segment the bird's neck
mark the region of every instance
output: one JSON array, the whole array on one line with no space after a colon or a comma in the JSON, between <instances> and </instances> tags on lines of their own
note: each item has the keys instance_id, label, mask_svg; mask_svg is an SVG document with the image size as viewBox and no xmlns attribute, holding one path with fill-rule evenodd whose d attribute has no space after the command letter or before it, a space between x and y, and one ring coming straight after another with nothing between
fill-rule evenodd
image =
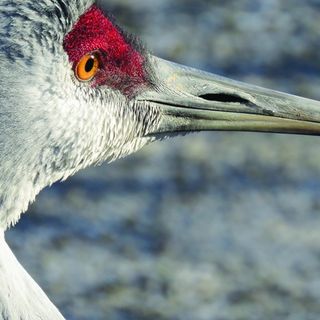
<instances>
[{"instance_id":1,"label":"bird's neck","mask_svg":"<svg viewBox=\"0 0 320 320\"><path fill-rule=\"evenodd\" d=\"M30 203L32 203L39 192L45 187L50 185L63 177L68 175L67 171L55 173L51 171L46 172L45 170L34 168L30 164L25 165L23 161L18 164L7 169L1 161L1 154L0 157L0 167L5 169L1 171L0 178L0 229L6 230L17 223L20 218L21 214L27 210Z\"/></svg>"},{"instance_id":2,"label":"bird's neck","mask_svg":"<svg viewBox=\"0 0 320 320\"><path fill-rule=\"evenodd\" d=\"M8 178L1 176L0 177L0 229L6 230L11 226L15 225L20 218L21 214L26 211L30 203L34 201L35 197L39 192L42 188L39 186L34 186L32 183L32 179L22 173L20 181L16 176L12 175Z\"/></svg>"},{"instance_id":3,"label":"bird's neck","mask_svg":"<svg viewBox=\"0 0 320 320\"><path fill-rule=\"evenodd\" d=\"M24 320L31 319L54 320L63 320L64 318L42 290L20 264L10 249L5 240L4 233L0 229L0 318L4 320Z\"/></svg>"}]
</instances>

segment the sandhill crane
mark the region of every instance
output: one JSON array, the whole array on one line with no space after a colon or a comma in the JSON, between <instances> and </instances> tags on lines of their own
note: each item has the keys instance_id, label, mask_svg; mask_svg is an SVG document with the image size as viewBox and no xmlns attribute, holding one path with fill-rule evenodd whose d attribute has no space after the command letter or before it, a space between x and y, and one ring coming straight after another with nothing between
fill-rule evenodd
<instances>
[{"instance_id":1,"label":"sandhill crane","mask_svg":"<svg viewBox=\"0 0 320 320\"><path fill-rule=\"evenodd\" d=\"M5 242L4 234L8 227L14 225L41 189L59 180L65 179L84 167L106 161L112 161L136 151L148 143L175 135L204 130L256 131L320 135L320 102L273 91L234 81L168 62L150 55L133 37L127 35L109 18L103 1L85 0L26 0L22 1L0 0L0 83L0 297L0 314L3 319L64 319L40 288L20 265Z\"/></svg>"}]
</instances>

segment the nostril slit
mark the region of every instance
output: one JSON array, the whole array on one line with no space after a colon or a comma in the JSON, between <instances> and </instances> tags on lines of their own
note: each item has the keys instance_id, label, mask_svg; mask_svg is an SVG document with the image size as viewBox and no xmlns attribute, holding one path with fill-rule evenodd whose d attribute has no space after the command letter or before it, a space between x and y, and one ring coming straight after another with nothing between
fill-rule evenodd
<instances>
[{"instance_id":1,"label":"nostril slit","mask_svg":"<svg viewBox=\"0 0 320 320\"><path fill-rule=\"evenodd\" d=\"M250 101L239 96L231 94L225 94L221 93L213 94L209 93L211 94L203 94L198 97L208 101L214 101L232 103L237 103L246 104L250 103Z\"/></svg>"}]
</instances>

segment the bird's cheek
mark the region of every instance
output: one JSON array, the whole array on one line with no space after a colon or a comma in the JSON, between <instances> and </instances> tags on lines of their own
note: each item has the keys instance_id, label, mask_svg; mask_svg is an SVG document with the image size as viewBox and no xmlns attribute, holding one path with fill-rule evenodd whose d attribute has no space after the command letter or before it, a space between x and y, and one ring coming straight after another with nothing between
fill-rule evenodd
<instances>
[{"instance_id":1,"label":"bird's cheek","mask_svg":"<svg viewBox=\"0 0 320 320\"><path fill-rule=\"evenodd\" d=\"M137 76L128 74L127 70L124 70L124 68L121 64L107 63L103 62L103 67L98 71L92 84L93 87L106 86L114 90L118 91L123 95L129 98L133 97L137 92L141 90L147 85L142 78Z\"/></svg>"}]
</instances>

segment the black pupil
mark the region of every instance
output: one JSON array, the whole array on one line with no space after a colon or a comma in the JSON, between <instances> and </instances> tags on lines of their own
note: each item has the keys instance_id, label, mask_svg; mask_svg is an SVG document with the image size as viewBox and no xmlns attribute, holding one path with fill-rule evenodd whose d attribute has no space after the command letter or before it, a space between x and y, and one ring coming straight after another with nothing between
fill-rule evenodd
<instances>
[{"instance_id":1,"label":"black pupil","mask_svg":"<svg viewBox=\"0 0 320 320\"><path fill-rule=\"evenodd\" d=\"M94 57L90 57L90 58L87 62L85 66L85 70L88 74L93 69L95 61Z\"/></svg>"}]
</instances>

